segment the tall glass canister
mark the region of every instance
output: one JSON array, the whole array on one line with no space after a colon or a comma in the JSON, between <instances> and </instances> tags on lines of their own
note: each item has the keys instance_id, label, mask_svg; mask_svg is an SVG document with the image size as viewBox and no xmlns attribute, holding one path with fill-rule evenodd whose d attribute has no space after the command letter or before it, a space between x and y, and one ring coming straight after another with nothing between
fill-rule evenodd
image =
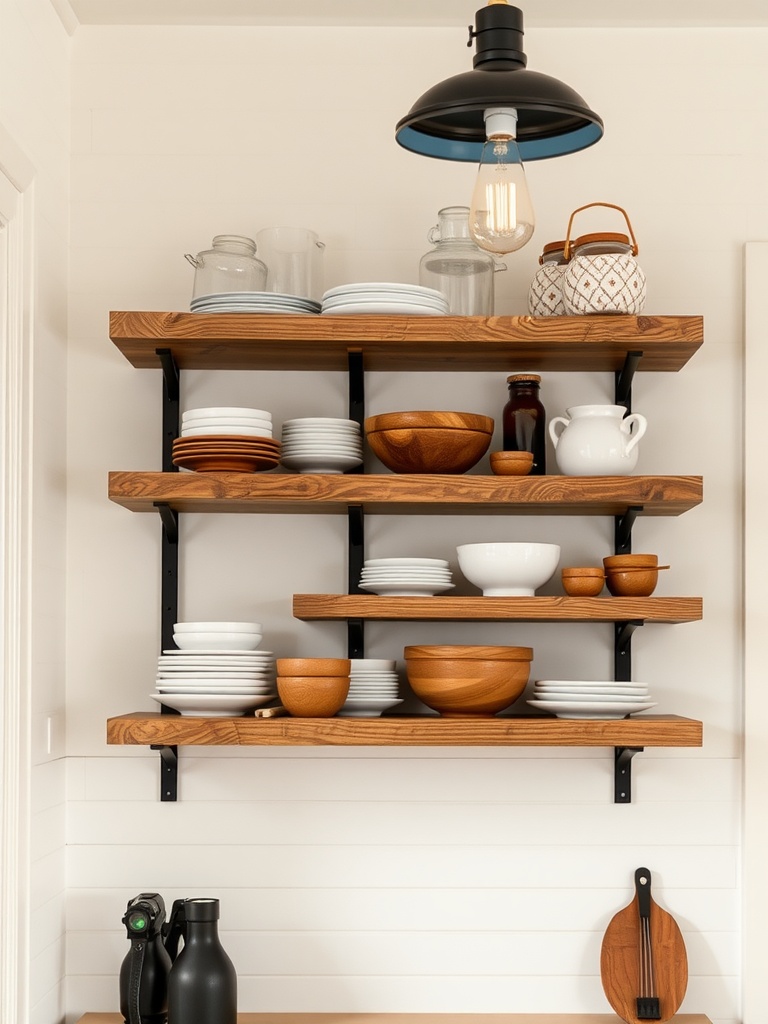
<instances>
[{"instance_id":1,"label":"tall glass canister","mask_svg":"<svg viewBox=\"0 0 768 1024\"><path fill-rule=\"evenodd\" d=\"M469 207L452 206L441 209L438 214L438 224L430 229L427 238L435 246L421 258L419 269L419 285L439 290L449 302L449 314L457 316L492 316L494 312L494 273L500 269L506 269L503 264L497 264L491 255L478 247L469 234Z\"/></svg>"}]
</instances>

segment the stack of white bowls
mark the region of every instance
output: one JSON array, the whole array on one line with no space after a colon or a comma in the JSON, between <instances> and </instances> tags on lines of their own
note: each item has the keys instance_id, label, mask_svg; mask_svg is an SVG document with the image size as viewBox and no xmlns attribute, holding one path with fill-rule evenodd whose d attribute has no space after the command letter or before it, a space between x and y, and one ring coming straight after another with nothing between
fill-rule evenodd
<instances>
[{"instance_id":1,"label":"stack of white bowls","mask_svg":"<svg viewBox=\"0 0 768 1024\"><path fill-rule=\"evenodd\" d=\"M591 680L541 680L534 683L534 698L526 702L539 710L547 711L560 718L579 719L613 719L626 717L631 714L649 709L657 705L651 700L647 685L640 682L626 682Z\"/></svg>"},{"instance_id":2,"label":"stack of white bowls","mask_svg":"<svg viewBox=\"0 0 768 1024\"><path fill-rule=\"evenodd\" d=\"M325 292L322 298L322 313L329 315L363 315L367 314L424 315L428 316L445 315L449 312L449 301L440 291L422 286L389 282L369 282L338 286Z\"/></svg>"},{"instance_id":3,"label":"stack of white bowls","mask_svg":"<svg viewBox=\"0 0 768 1024\"><path fill-rule=\"evenodd\" d=\"M281 464L287 468L303 473L343 473L361 465L363 461L362 435L360 425L355 420L324 417L303 417L285 421L282 430L282 449Z\"/></svg>"},{"instance_id":4,"label":"stack of white bowls","mask_svg":"<svg viewBox=\"0 0 768 1024\"><path fill-rule=\"evenodd\" d=\"M185 715L209 717L239 716L276 699L274 652L258 650L262 637L261 624L248 622L189 622L174 624L174 639L178 649L164 650L158 660L156 690L150 695L152 699Z\"/></svg>"},{"instance_id":5,"label":"stack of white bowls","mask_svg":"<svg viewBox=\"0 0 768 1024\"><path fill-rule=\"evenodd\" d=\"M347 699L337 715L347 717L378 717L384 711L403 702L398 698L399 682L395 660L363 658L351 659L350 684Z\"/></svg>"},{"instance_id":6,"label":"stack of white bowls","mask_svg":"<svg viewBox=\"0 0 768 1024\"><path fill-rule=\"evenodd\" d=\"M415 557L391 557L365 560L359 584L360 589L384 596L432 596L454 588L448 561L443 559Z\"/></svg>"},{"instance_id":7,"label":"stack of white bowls","mask_svg":"<svg viewBox=\"0 0 768 1024\"><path fill-rule=\"evenodd\" d=\"M238 407L214 407L191 409L181 414L181 437L218 435L273 438L272 416L270 412L258 409Z\"/></svg>"}]
</instances>

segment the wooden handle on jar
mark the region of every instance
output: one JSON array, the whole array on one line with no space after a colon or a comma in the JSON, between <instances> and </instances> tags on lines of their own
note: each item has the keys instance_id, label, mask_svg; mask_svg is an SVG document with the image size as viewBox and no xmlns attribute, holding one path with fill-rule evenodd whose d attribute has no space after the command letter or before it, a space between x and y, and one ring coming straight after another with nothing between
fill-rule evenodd
<instances>
[{"instance_id":1,"label":"wooden handle on jar","mask_svg":"<svg viewBox=\"0 0 768 1024\"><path fill-rule=\"evenodd\" d=\"M617 210L622 213L626 221L629 233L632 243L632 255L637 256L639 250L629 218L625 210L621 207L615 204L600 202L594 202L585 205L574 210L570 216L567 229L564 250L564 258L569 261L571 254L571 230L574 218L577 213L592 207L601 206Z\"/></svg>"}]
</instances>

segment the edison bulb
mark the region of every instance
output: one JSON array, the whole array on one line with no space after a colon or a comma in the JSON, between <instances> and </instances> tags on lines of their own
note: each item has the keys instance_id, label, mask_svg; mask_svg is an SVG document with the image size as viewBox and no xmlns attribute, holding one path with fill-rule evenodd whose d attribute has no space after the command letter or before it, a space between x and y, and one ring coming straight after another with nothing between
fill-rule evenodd
<instances>
[{"instance_id":1,"label":"edison bulb","mask_svg":"<svg viewBox=\"0 0 768 1024\"><path fill-rule=\"evenodd\" d=\"M535 219L523 165L515 138L517 117L515 110L492 108L484 112L488 139L483 148L479 169L471 204L469 221L471 234L478 247L499 254L505 254L517 250L527 243L534 231Z\"/></svg>"}]
</instances>

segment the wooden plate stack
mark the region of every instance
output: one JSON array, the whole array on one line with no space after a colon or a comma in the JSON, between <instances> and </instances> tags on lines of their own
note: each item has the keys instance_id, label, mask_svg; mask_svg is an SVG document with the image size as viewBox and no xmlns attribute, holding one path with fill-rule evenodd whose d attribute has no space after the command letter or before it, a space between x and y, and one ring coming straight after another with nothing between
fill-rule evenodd
<instances>
[{"instance_id":1,"label":"wooden plate stack","mask_svg":"<svg viewBox=\"0 0 768 1024\"><path fill-rule=\"evenodd\" d=\"M204 436L188 436L175 439L173 443L173 464L183 468L199 472L255 472L271 470L280 464L281 442L277 439L265 437L248 437L237 435L208 435Z\"/></svg>"}]
</instances>

